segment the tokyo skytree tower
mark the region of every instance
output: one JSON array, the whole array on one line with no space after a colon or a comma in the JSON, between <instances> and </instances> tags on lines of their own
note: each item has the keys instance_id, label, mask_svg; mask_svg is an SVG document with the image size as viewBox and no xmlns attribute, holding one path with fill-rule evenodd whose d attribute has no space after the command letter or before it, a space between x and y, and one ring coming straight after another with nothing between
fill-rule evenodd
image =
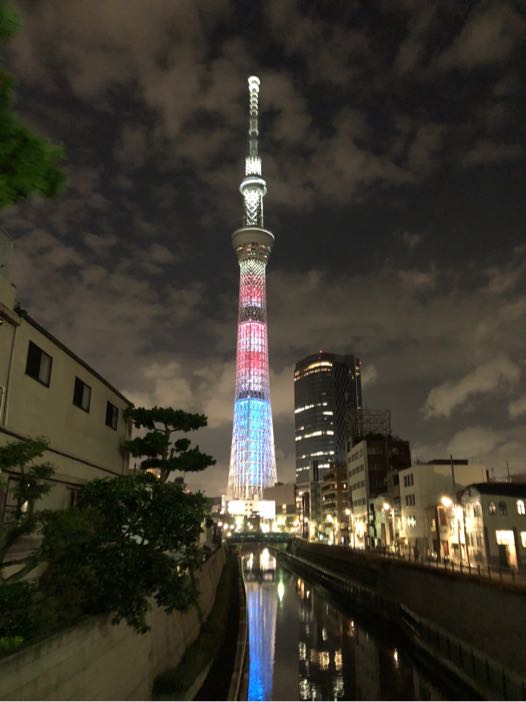
<instances>
[{"instance_id":1,"label":"tokyo skytree tower","mask_svg":"<svg viewBox=\"0 0 526 702\"><path fill-rule=\"evenodd\" d=\"M263 227L263 199L267 191L266 183L262 176L261 160L258 151L258 102L260 79L252 75L248 80L249 92L249 109L248 154L245 160L245 176L240 185L244 208L243 227L232 233L232 242L240 267L240 284L234 413L228 488L228 494L231 498L249 500L261 498L264 487L274 486L276 480L276 470L272 416L270 396L266 307L266 291L265 272L274 241L274 235Z\"/></svg>"}]
</instances>

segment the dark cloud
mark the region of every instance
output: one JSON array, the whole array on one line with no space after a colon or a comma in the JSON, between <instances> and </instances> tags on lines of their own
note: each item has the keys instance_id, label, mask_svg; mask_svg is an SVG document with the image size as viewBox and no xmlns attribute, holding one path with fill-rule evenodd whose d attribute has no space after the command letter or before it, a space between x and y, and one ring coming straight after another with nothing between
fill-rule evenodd
<instances>
[{"instance_id":1,"label":"dark cloud","mask_svg":"<svg viewBox=\"0 0 526 702\"><path fill-rule=\"evenodd\" d=\"M415 443L415 454L431 458L451 452L524 471L524 338L518 332L526 316L526 252L522 243L526 213L522 191L525 139L520 107L521 43L524 21L509 2L314 2L306 4L281 0L260 3L185 1L33 2L18 0L24 27L13 43L8 62L21 83L18 109L34 127L65 145L69 188L56 202L35 202L6 211L4 223L18 245L13 274L21 301L34 316L139 403L165 403L207 413L210 422L199 443L218 457L218 465L192 483L218 494L226 484L233 403L238 271L229 236L242 219L239 192L246 133L246 76L261 75L263 165L269 185L265 222L277 235L268 273L271 384L280 479L293 479L293 365L298 358L319 348L359 354L363 359L368 406L392 407L394 429Z\"/></svg>"}]
</instances>

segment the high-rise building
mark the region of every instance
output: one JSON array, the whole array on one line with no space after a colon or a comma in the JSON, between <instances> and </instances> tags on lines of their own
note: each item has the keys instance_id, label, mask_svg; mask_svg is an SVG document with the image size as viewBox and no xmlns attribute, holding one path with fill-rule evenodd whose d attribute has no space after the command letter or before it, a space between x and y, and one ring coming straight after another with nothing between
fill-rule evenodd
<instances>
[{"instance_id":1,"label":"high-rise building","mask_svg":"<svg viewBox=\"0 0 526 702\"><path fill-rule=\"evenodd\" d=\"M263 199L267 191L266 183L262 176L262 165L258 150L258 103L260 80L252 75L248 80L249 90L249 111L248 154L245 160L245 175L240 186L244 207L243 227L232 233L232 242L240 267L240 285L233 431L228 485L228 496L235 499L254 500L262 497L263 488L273 486L276 481L276 468L271 405L270 401L265 272L274 241L273 233L264 228L263 213Z\"/></svg>"},{"instance_id":2,"label":"high-rise building","mask_svg":"<svg viewBox=\"0 0 526 702\"><path fill-rule=\"evenodd\" d=\"M352 355L338 355L321 351L296 362L294 377L296 464L296 482L301 485L309 483L311 467L317 467L318 479L322 479L324 474L334 465L346 465L350 410L362 408L360 360Z\"/></svg>"}]
</instances>

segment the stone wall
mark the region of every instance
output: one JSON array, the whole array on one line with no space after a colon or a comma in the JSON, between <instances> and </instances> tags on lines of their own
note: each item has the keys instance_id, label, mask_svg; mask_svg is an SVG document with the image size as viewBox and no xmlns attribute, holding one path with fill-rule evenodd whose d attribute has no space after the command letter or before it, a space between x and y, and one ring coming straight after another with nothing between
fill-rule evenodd
<instances>
[{"instance_id":1,"label":"stone wall","mask_svg":"<svg viewBox=\"0 0 526 702\"><path fill-rule=\"evenodd\" d=\"M107 617L94 617L0 660L0 699L20 700L150 700L154 678L166 668L176 666L187 648L196 638L200 629L199 615L195 607L186 612L168 614L155 606L147 617L151 629L144 635L137 634L123 622L113 627ZM225 560L224 549L218 549L198 571L199 602L203 613L206 617L214 604L216 589Z\"/></svg>"}]
</instances>

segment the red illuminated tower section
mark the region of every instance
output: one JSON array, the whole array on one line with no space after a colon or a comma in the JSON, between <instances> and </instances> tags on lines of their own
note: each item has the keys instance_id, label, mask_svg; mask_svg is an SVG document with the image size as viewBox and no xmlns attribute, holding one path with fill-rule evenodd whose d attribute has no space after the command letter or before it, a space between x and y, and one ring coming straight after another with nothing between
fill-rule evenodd
<instances>
[{"instance_id":1,"label":"red illuminated tower section","mask_svg":"<svg viewBox=\"0 0 526 702\"><path fill-rule=\"evenodd\" d=\"M254 76L248 79L250 116L249 127L248 154L245 161L245 176L240 185L244 206L244 226L232 233L232 242L240 267L240 284L234 413L228 492L230 498L252 500L261 498L263 489L276 483L276 469L272 415L270 397L266 307L266 267L274 241L274 235L263 227L263 199L267 191L266 184L262 176L261 160L258 151L258 103L260 80Z\"/></svg>"}]
</instances>

